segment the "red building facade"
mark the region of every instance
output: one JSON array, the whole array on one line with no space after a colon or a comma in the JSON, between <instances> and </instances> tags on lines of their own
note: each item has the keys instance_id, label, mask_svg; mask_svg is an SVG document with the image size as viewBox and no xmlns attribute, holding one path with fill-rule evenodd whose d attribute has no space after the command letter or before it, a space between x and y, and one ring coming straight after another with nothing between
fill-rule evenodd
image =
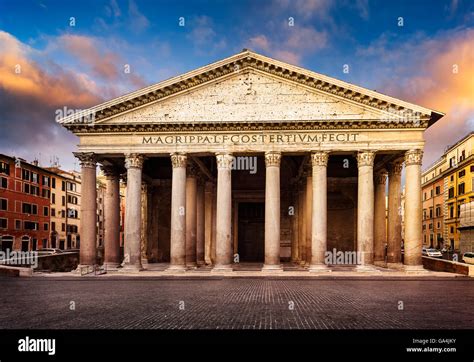
<instances>
[{"instance_id":1,"label":"red building facade","mask_svg":"<svg viewBox=\"0 0 474 362\"><path fill-rule=\"evenodd\" d=\"M33 164L29 164L25 161L0 154L0 249L5 251L7 249L29 251L41 249L49 246L50 232L50 205L51 191L54 186L54 174Z\"/></svg>"}]
</instances>

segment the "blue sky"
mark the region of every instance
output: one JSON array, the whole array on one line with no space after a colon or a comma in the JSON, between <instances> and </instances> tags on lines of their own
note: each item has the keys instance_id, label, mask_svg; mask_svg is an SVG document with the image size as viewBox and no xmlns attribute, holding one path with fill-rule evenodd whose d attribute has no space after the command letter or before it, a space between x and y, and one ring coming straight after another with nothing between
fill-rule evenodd
<instances>
[{"instance_id":1,"label":"blue sky","mask_svg":"<svg viewBox=\"0 0 474 362\"><path fill-rule=\"evenodd\" d=\"M78 139L54 123L54 111L61 107L84 108L234 54L245 48L343 80L447 113L446 117L426 133L427 142L425 164L439 157L444 147L452 143L474 127L474 49L474 2L458 0L440 1L327 0L173 1L108 0L104 1L38 1L0 0L0 125L3 130L0 136L0 152L24 157L30 160L37 156L45 166L52 155L57 155L65 168L74 167L72 154ZM21 66L21 74L11 74L17 64ZM122 72L126 65L130 66L131 73ZM345 74L342 67L347 64L350 72ZM451 71L454 65L458 65L459 73ZM71 16L76 24L71 27Z\"/></svg>"}]
</instances>

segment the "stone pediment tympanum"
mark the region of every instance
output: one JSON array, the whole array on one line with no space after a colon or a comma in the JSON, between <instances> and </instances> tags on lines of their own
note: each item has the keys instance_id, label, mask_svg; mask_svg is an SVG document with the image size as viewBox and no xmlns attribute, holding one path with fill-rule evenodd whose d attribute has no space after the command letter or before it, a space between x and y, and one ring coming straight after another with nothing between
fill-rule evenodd
<instances>
[{"instance_id":1,"label":"stone pediment tympanum","mask_svg":"<svg viewBox=\"0 0 474 362\"><path fill-rule=\"evenodd\" d=\"M341 127L414 128L426 128L437 120L442 117L441 113L341 81L244 50L243 52L223 60L104 103L81 113L63 118L59 122L74 132L92 132L117 128L123 131L127 128L182 125L189 126L203 124L210 126L223 124L290 123L310 122L317 127L325 127L328 123L337 124Z\"/></svg>"}]
</instances>

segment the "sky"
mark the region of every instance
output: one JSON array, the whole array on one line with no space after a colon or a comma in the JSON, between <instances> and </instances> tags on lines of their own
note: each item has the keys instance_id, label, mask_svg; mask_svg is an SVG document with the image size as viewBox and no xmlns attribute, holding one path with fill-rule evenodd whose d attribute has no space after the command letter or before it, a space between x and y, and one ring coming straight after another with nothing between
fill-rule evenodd
<instances>
[{"instance_id":1,"label":"sky","mask_svg":"<svg viewBox=\"0 0 474 362\"><path fill-rule=\"evenodd\" d=\"M446 148L474 129L474 1L470 0L273 0L206 0L103 0L28 0L0 0L0 153L25 158L28 162L38 158L41 166L47 166L57 157L63 169L80 169L73 155L79 139L55 122L55 116L65 109L84 109L143 87L238 53L244 48L413 103L445 113L444 117L425 132L424 168L439 158Z\"/></svg>"}]
</instances>

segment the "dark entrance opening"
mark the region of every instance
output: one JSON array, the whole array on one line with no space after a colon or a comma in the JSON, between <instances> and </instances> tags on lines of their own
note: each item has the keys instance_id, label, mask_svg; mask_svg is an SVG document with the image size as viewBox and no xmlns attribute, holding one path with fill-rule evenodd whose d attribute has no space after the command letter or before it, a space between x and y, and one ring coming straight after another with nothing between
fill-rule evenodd
<instances>
[{"instance_id":1,"label":"dark entrance opening","mask_svg":"<svg viewBox=\"0 0 474 362\"><path fill-rule=\"evenodd\" d=\"M263 202L246 202L238 204L238 251L240 262L264 262L264 214L265 210Z\"/></svg>"}]
</instances>

